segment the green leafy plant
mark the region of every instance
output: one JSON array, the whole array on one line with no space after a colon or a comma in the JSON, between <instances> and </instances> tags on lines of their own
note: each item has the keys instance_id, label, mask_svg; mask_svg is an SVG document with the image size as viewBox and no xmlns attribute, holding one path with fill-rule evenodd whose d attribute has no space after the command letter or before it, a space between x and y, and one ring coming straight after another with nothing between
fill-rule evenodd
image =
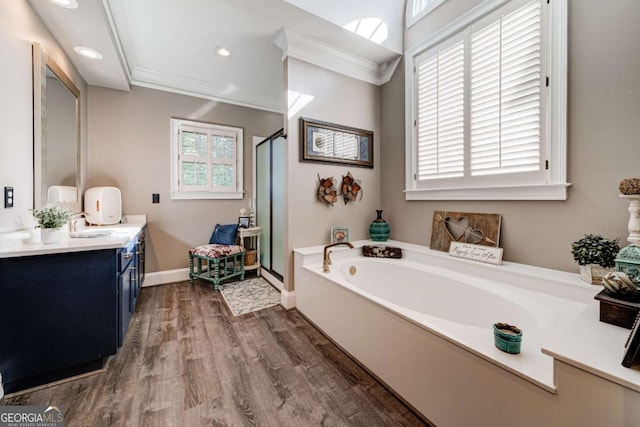
<instances>
[{"instance_id":1,"label":"green leafy plant","mask_svg":"<svg viewBox=\"0 0 640 427\"><path fill-rule=\"evenodd\" d=\"M60 228L67 223L73 214L73 212L69 210L61 208L58 204L41 210L33 210L33 216L38 220L38 226L35 228L51 228L55 229Z\"/></svg>"},{"instance_id":2,"label":"green leafy plant","mask_svg":"<svg viewBox=\"0 0 640 427\"><path fill-rule=\"evenodd\" d=\"M620 250L618 243L618 239L611 240L603 237L597 234L587 234L578 241L572 243L571 248L574 260L580 265L597 264L604 268L614 267L616 255Z\"/></svg>"}]
</instances>

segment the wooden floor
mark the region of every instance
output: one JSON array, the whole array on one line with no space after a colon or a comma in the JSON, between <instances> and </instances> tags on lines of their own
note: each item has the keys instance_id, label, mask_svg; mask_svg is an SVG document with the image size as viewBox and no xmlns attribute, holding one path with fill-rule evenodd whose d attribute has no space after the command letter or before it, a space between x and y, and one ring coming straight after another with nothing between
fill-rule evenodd
<instances>
[{"instance_id":1,"label":"wooden floor","mask_svg":"<svg viewBox=\"0 0 640 427\"><path fill-rule=\"evenodd\" d=\"M279 306L237 317L233 316L219 294L214 293L212 287L201 284L192 287L185 283L143 288L138 306L131 322L124 345L108 362L104 373L4 399L0 404L41 405L60 405L64 407L66 426L368 426L420 426L425 424L397 399L325 337L294 310L287 312Z\"/></svg>"}]
</instances>

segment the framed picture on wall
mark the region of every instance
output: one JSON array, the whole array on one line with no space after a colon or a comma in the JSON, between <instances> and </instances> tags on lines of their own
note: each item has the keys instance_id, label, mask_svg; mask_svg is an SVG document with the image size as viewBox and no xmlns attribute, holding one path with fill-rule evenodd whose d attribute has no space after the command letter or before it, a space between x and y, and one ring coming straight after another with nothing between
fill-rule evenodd
<instances>
[{"instance_id":1,"label":"framed picture on wall","mask_svg":"<svg viewBox=\"0 0 640 427\"><path fill-rule=\"evenodd\" d=\"M348 226L331 226L331 243L350 242L350 230Z\"/></svg>"},{"instance_id":2,"label":"framed picture on wall","mask_svg":"<svg viewBox=\"0 0 640 427\"><path fill-rule=\"evenodd\" d=\"M364 130L301 117L300 122L300 138L301 144L300 157L301 161L334 163L373 168L373 131Z\"/></svg>"}]
</instances>

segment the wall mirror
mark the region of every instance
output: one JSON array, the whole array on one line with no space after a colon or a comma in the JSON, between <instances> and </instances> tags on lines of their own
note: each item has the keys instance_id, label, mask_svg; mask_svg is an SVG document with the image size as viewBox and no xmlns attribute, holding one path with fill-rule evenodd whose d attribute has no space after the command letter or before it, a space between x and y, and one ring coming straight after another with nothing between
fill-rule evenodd
<instances>
[{"instance_id":1,"label":"wall mirror","mask_svg":"<svg viewBox=\"0 0 640 427\"><path fill-rule=\"evenodd\" d=\"M39 44L33 44L34 124L34 209L40 209L50 204L59 203L69 209L80 212L80 200L79 196L80 176L80 92L70 78L42 49Z\"/></svg>"}]
</instances>

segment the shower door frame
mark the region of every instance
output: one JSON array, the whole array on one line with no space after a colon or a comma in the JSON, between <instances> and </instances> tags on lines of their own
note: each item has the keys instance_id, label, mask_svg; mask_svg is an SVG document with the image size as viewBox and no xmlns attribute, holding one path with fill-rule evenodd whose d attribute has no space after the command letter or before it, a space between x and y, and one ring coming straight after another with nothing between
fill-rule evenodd
<instances>
[{"instance_id":1,"label":"shower door frame","mask_svg":"<svg viewBox=\"0 0 640 427\"><path fill-rule=\"evenodd\" d=\"M286 140L283 128L273 134L265 138L259 137L254 137L253 144L253 193L252 204L256 217L256 225L260 227L258 215L258 187L257 182L258 168L257 153L258 147L264 143L269 143L278 137L282 137ZM273 228L273 175L269 174L270 181L269 186L269 229L270 233L269 245L261 245L262 248L269 251L269 266L262 264L261 269L271 275L282 283L284 280L283 273L278 272L271 269L273 264L273 238L272 234ZM273 145L269 146L269 165L272 170L273 167Z\"/></svg>"}]
</instances>

